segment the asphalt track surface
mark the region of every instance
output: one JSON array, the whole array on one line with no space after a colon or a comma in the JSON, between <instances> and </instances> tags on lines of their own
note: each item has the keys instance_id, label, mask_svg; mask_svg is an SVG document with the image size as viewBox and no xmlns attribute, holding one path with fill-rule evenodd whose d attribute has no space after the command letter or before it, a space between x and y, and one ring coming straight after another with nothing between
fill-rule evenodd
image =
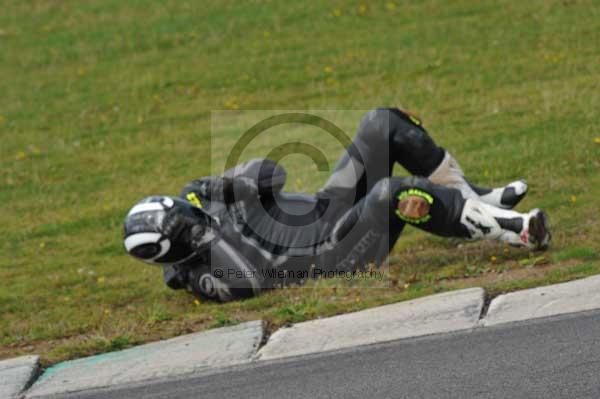
<instances>
[{"instance_id":1,"label":"asphalt track surface","mask_svg":"<svg viewBox=\"0 0 600 399\"><path fill-rule=\"evenodd\" d=\"M348 350L247 365L169 381L156 381L141 385L68 395L68 398L89 399L111 398L116 399L137 399L160 398L170 399L209 398L459 398L600 398L600 310L563 316L412 339L355 348Z\"/></svg>"}]
</instances>

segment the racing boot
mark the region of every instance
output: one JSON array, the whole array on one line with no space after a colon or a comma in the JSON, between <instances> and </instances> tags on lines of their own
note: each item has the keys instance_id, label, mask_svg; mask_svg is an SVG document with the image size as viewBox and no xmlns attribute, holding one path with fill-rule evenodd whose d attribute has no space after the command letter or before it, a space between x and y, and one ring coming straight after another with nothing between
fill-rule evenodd
<instances>
[{"instance_id":1,"label":"racing boot","mask_svg":"<svg viewBox=\"0 0 600 399\"><path fill-rule=\"evenodd\" d=\"M467 229L472 240L483 239L497 240L515 246L527 247L532 250L547 250L551 237L550 229L547 216L543 211L536 209L524 214L495 207L475 199L467 199L461 215L461 224Z\"/></svg>"}]
</instances>

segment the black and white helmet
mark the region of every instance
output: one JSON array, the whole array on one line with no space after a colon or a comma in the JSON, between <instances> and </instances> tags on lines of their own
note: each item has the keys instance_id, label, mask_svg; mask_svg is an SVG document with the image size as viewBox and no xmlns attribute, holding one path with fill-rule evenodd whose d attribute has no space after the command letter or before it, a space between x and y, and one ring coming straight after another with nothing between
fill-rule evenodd
<instances>
[{"instance_id":1,"label":"black and white helmet","mask_svg":"<svg viewBox=\"0 0 600 399\"><path fill-rule=\"evenodd\" d=\"M153 196L144 199L135 205L126 216L124 226L124 246L129 254L145 262L153 264L174 264L182 261L193 255L193 251L187 243L181 242L172 242L162 231L163 221L170 210L176 208L193 217L197 217L196 213L200 210L186 201L177 197L159 196Z\"/></svg>"}]
</instances>

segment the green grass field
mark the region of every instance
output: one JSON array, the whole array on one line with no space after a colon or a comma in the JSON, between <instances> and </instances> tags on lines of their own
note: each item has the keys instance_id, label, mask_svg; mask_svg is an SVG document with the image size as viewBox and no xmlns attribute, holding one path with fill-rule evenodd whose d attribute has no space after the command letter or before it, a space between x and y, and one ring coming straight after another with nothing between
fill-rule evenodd
<instances>
[{"instance_id":1,"label":"green grass field","mask_svg":"<svg viewBox=\"0 0 600 399\"><path fill-rule=\"evenodd\" d=\"M201 2L121 0L30 1L4 0L0 14L0 198L4 208L0 217L0 359L34 352L42 355L44 364L263 317L271 327L462 287L483 286L492 294L600 273L600 126L600 3L594 0L476 1L351 1L347 2L231 1ZM187 294L166 289L159 270L130 259L122 248L121 223L130 205L151 193L177 193L188 180L210 173L210 156L222 157L233 136L216 134L210 154L211 110L330 109L366 109L397 104L418 112L434 139L457 155L471 179L492 186L525 176L530 184L530 194L519 209L542 207L550 214L555 234L551 251L537 255L491 243L459 244L408 229L392 254L389 273L379 289L341 280L319 280L305 287L271 292L254 299L223 305L200 303ZM314 166L290 156L288 190L315 190L326 176L314 177ZM359 120L346 120L343 127L351 129ZM315 130L310 137L318 141L322 134Z\"/></svg>"}]
</instances>

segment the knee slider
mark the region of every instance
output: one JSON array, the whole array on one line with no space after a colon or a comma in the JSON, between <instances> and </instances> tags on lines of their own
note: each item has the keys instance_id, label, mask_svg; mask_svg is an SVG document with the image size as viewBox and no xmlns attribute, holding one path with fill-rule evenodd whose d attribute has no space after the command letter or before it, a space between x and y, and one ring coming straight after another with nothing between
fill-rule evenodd
<instances>
[{"instance_id":1,"label":"knee slider","mask_svg":"<svg viewBox=\"0 0 600 399\"><path fill-rule=\"evenodd\" d=\"M393 195L396 202L396 208L395 212L398 218L406 222L417 224L425 223L431 219L430 209L433 204L434 200L433 196L423 189L428 185L426 179L414 178L409 178L409 183L414 183L405 186L400 189Z\"/></svg>"}]
</instances>

